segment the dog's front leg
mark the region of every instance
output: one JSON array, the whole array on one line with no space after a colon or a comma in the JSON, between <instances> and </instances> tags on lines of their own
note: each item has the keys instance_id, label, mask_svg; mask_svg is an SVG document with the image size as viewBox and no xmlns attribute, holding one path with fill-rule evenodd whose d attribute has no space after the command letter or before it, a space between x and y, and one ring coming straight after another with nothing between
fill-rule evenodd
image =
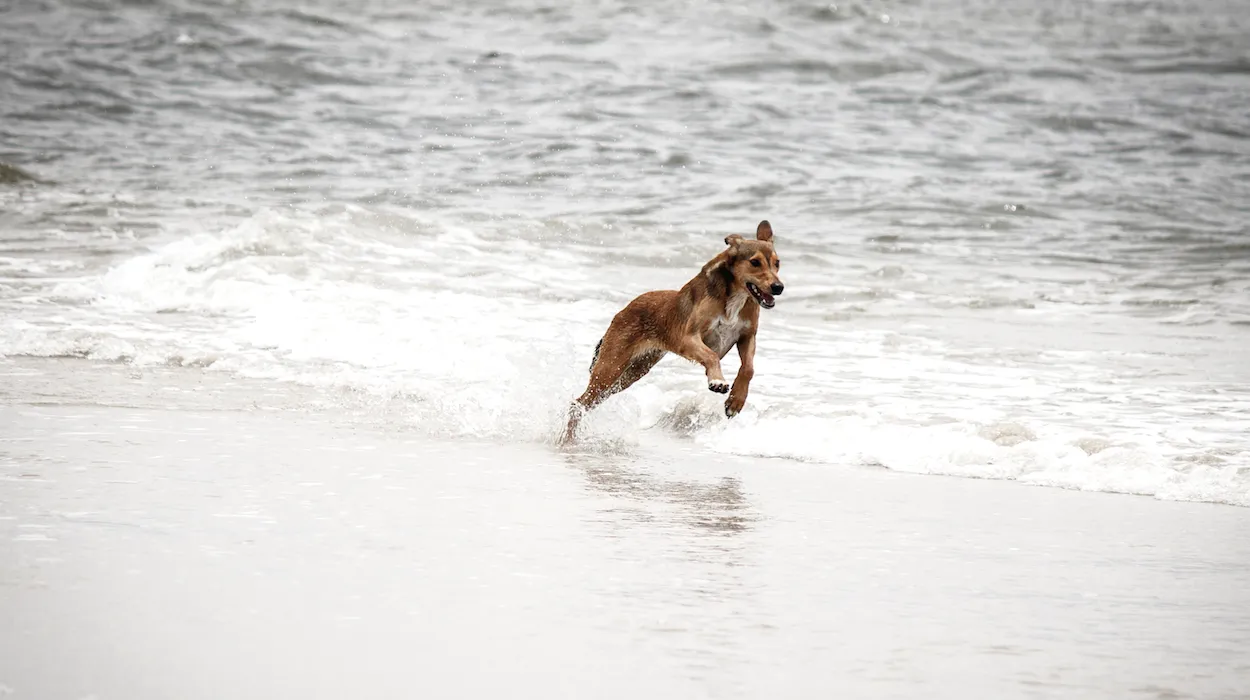
<instances>
[{"instance_id":1,"label":"dog's front leg","mask_svg":"<svg viewBox=\"0 0 1250 700\"><path fill-rule=\"evenodd\" d=\"M684 337L680 347L675 350L677 354L688 360L701 364L705 369L709 390L719 393L728 393L730 384L724 379L718 356L703 341L698 335Z\"/></svg>"},{"instance_id":2,"label":"dog's front leg","mask_svg":"<svg viewBox=\"0 0 1250 700\"><path fill-rule=\"evenodd\" d=\"M732 418L738 414L744 407L748 393L750 381L753 377L753 360L755 352L755 334L751 333L740 338L737 343L737 347L741 363L730 394L725 403L725 410L727 417Z\"/></svg>"}]
</instances>

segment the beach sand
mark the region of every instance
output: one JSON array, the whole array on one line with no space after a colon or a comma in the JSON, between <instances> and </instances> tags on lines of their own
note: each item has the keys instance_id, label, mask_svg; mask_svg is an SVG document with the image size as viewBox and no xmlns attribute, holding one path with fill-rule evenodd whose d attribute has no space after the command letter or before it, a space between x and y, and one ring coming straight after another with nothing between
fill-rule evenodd
<instances>
[{"instance_id":1,"label":"beach sand","mask_svg":"<svg viewBox=\"0 0 1250 700\"><path fill-rule=\"evenodd\" d=\"M0 429L0 695L17 699L549 697L637 698L1042 698L1232 698L1250 695L1250 509L814 464L712 455L692 444L656 453L642 446L564 453L544 445L432 440L418 432L355 422L290 389L177 369L137 372L84 362L30 360L5 364Z\"/></svg>"}]
</instances>

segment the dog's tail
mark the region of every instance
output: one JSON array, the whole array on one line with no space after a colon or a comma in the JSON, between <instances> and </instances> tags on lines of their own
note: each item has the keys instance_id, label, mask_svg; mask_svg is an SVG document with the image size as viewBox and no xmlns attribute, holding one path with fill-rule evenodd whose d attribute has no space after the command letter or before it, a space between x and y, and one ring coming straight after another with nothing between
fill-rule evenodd
<instances>
[{"instance_id":1,"label":"dog's tail","mask_svg":"<svg viewBox=\"0 0 1250 700\"><path fill-rule=\"evenodd\" d=\"M595 347L593 356L588 371L593 371L594 366L597 361L600 351L604 339L602 337L598 342Z\"/></svg>"}]
</instances>

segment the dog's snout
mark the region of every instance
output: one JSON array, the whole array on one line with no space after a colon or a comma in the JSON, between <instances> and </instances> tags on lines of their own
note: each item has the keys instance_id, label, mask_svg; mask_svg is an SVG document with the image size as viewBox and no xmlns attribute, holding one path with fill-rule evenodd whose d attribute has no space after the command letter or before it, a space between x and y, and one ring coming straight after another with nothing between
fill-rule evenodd
<instances>
[{"instance_id":1,"label":"dog's snout","mask_svg":"<svg viewBox=\"0 0 1250 700\"><path fill-rule=\"evenodd\" d=\"M784 290L784 285L779 281L773 283L770 288L771 294L776 295L781 295Z\"/></svg>"}]
</instances>

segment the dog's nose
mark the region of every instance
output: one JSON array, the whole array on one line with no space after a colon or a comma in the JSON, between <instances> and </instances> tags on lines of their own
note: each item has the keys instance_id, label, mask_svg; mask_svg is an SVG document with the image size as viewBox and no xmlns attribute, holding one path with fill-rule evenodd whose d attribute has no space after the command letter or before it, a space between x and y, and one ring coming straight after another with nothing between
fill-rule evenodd
<instances>
[{"instance_id":1,"label":"dog's nose","mask_svg":"<svg viewBox=\"0 0 1250 700\"><path fill-rule=\"evenodd\" d=\"M776 282L771 285L770 290L773 295L781 295L784 290L784 285L780 282Z\"/></svg>"}]
</instances>

